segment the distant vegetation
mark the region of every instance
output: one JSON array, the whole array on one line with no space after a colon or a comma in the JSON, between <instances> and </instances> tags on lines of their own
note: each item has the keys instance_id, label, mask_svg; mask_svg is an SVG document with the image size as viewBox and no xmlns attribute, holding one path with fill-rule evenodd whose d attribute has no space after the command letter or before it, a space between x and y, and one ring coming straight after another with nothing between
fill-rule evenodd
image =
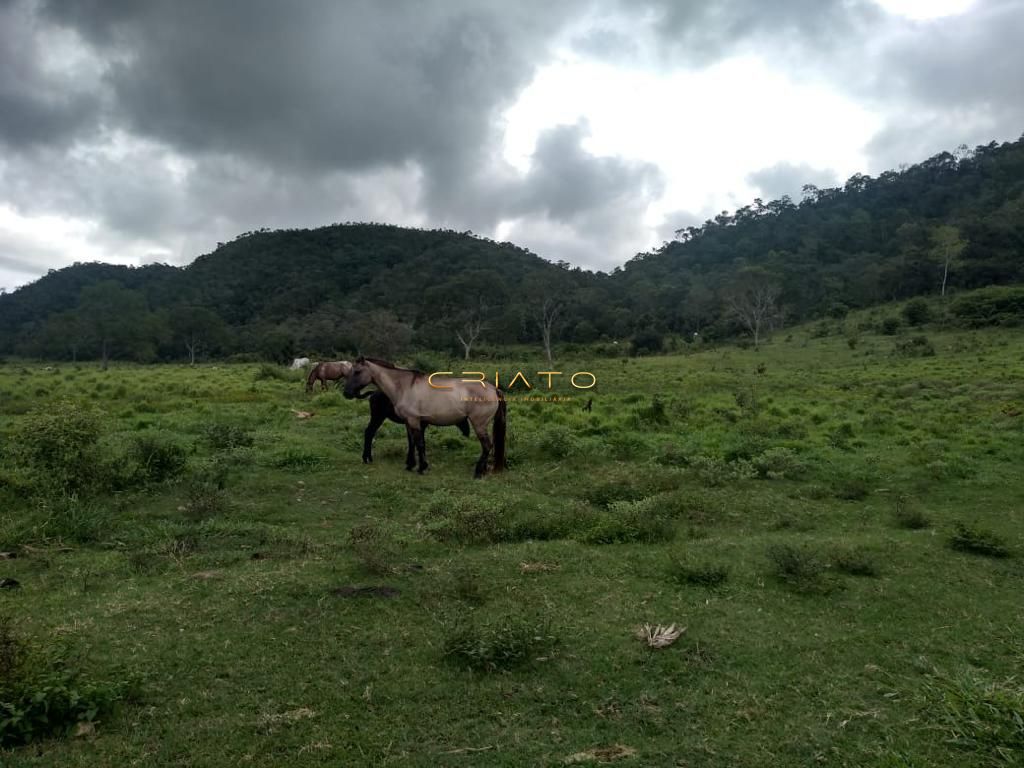
<instances>
[{"instance_id":1,"label":"distant vegetation","mask_svg":"<svg viewBox=\"0 0 1024 768\"><path fill-rule=\"evenodd\" d=\"M926 295L949 297L948 317L960 325L1015 325L1024 321L1024 289L1005 287L964 295L967 290L1024 283L1024 139L942 153L920 164L872 178L856 174L839 189L804 188L802 200L760 201L677 232L677 239L650 253L642 253L610 274L586 272L562 262L552 263L510 243L498 243L466 232L414 230L375 224L343 224L308 230L247 232L182 269L160 264L136 268L94 263L67 267L0 298L0 353L56 359L190 360L237 355L280 361L299 354L333 356L364 350L388 357L424 349L470 357L499 345L584 346L588 354L657 353L695 338L749 337L755 346L775 329L815 318L842 319L849 310ZM927 321L928 306L909 304L904 319L911 326ZM898 331L899 318L890 319L891 333Z\"/></svg>"}]
</instances>

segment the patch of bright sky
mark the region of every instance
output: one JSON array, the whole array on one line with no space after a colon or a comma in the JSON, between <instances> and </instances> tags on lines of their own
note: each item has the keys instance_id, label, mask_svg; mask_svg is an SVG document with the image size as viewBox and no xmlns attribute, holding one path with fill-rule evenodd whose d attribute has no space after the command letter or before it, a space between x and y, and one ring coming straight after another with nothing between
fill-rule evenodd
<instances>
[{"instance_id":1,"label":"patch of bright sky","mask_svg":"<svg viewBox=\"0 0 1024 768\"><path fill-rule=\"evenodd\" d=\"M653 163L666 177L665 195L649 207L644 223L654 230L670 211L687 210L702 217L745 205L763 193L746 180L750 173L782 162L833 170L841 181L868 166L862 149L882 125L881 118L823 85L805 81L795 82L753 55L738 56L699 70L658 71L609 65L566 52L553 64L541 70L506 114L504 156L515 168L526 172L540 132L552 126L586 121L590 135L583 148L596 155L611 155Z\"/></svg>"},{"instance_id":2,"label":"patch of bright sky","mask_svg":"<svg viewBox=\"0 0 1024 768\"><path fill-rule=\"evenodd\" d=\"M890 13L915 20L925 20L960 14L965 12L975 5L976 0L873 0L877 4Z\"/></svg>"}]
</instances>

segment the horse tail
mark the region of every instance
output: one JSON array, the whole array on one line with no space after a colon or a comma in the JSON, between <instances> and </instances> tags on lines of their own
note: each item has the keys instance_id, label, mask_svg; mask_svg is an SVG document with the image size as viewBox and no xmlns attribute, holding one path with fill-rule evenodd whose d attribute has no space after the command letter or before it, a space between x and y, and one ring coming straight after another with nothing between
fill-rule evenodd
<instances>
[{"instance_id":1,"label":"horse tail","mask_svg":"<svg viewBox=\"0 0 1024 768\"><path fill-rule=\"evenodd\" d=\"M307 392L312 390L318 374L319 369L321 364L319 363L312 367L309 374L307 378L306 387Z\"/></svg>"},{"instance_id":2,"label":"horse tail","mask_svg":"<svg viewBox=\"0 0 1024 768\"><path fill-rule=\"evenodd\" d=\"M503 395L499 389L497 393L499 399L498 408L494 420L493 436L494 450L494 472L499 472L506 468L506 438L507 416L507 405Z\"/></svg>"}]
</instances>

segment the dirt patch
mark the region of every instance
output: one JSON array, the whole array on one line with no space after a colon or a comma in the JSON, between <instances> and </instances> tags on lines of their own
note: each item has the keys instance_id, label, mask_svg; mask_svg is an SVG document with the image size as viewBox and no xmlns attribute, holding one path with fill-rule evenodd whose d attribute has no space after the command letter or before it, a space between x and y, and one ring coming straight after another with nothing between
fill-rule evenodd
<instances>
[{"instance_id":1,"label":"dirt patch","mask_svg":"<svg viewBox=\"0 0 1024 768\"><path fill-rule=\"evenodd\" d=\"M396 597L400 592L397 588L389 586L344 586L335 589L331 592L334 596L349 598L357 597L380 598L386 599Z\"/></svg>"}]
</instances>

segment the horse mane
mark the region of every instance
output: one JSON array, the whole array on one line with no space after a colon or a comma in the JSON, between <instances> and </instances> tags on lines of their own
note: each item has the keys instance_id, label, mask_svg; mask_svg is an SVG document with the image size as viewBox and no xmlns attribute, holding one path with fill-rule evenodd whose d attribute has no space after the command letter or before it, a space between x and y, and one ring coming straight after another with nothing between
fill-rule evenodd
<instances>
[{"instance_id":1,"label":"horse mane","mask_svg":"<svg viewBox=\"0 0 1024 768\"><path fill-rule=\"evenodd\" d=\"M388 361L376 358L361 356L355 362L369 362L379 366L393 370L411 372L419 376L425 375L423 371L416 369L399 367Z\"/></svg>"}]
</instances>

